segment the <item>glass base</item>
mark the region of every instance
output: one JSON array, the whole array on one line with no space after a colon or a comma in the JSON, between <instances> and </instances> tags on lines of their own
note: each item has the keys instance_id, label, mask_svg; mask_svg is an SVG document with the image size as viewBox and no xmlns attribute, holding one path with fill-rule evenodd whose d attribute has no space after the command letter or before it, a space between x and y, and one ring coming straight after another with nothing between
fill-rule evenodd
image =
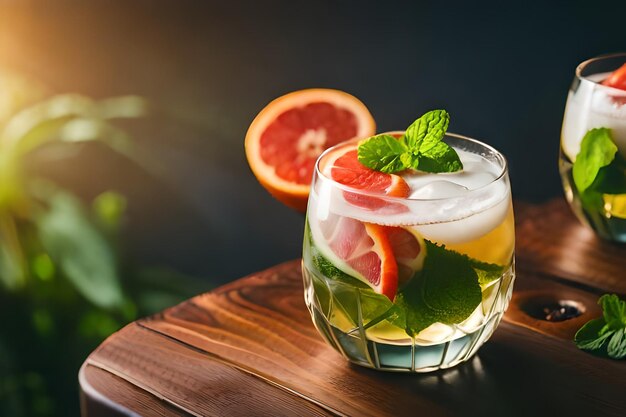
<instances>
[{"instance_id":1,"label":"glass base","mask_svg":"<svg viewBox=\"0 0 626 417\"><path fill-rule=\"evenodd\" d=\"M424 373L452 367L470 359L482 345L493 333L500 321L511 297L515 275L513 266L503 274L502 279L498 282L497 297L493 304L490 314L485 317L485 321L472 332L462 332L460 337L434 344L426 345L418 344L414 339L402 344L382 343L367 338L362 326L347 333L330 323L316 299L311 285L306 285L311 278L304 268L305 290L305 301L311 313L315 326L319 332L330 345L349 361L355 364L382 371Z\"/></svg>"}]
</instances>

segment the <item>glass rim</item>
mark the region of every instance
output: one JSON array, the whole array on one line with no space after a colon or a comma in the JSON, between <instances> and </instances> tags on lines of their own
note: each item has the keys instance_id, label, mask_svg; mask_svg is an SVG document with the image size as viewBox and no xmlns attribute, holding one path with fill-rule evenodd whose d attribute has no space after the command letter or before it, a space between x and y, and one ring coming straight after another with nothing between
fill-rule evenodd
<instances>
[{"instance_id":1,"label":"glass rim","mask_svg":"<svg viewBox=\"0 0 626 417\"><path fill-rule=\"evenodd\" d=\"M614 87L604 85L599 82L589 79L588 76L583 76L582 72L591 64L608 59L617 58L621 57L624 58L624 63L626 63L626 52L614 52L616 53L611 53L599 55L595 57L588 59L582 62L576 67L575 74L576 78L581 82L588 82L607 90L624 94L624 90L619 89Z\"/></svg>"},{"instance_id":2,"label":"glass rim","mask_svg":"<svg viewBox=\"0 0 626 417\"><path fill-rule=\"evenodd\" d=\"M505 156L499 151L492 146L478 140L463 135L447 132L444 136L466 141L485 148L493 153L501 163L501 168L496 177L491 181L476 188L471 189L466 193L449 197L435 198L415 198L392 196L373 192L363 189L355 188L338 182L323 173L320 168L320 163L326 156L337 148L353 142L359 142L364 138L355 138L335 145L325 150L318 158L315 163L315 176L331 183L336 187L345 191L365 196L369 196L391 201L430 202L445 201L456 200L460 198L465 198L474 193L482 191L488 187L502 180L508 174L508 162ZM404 134L404 131L389 131L376 134Z\"/></svg>"}]
</instances>

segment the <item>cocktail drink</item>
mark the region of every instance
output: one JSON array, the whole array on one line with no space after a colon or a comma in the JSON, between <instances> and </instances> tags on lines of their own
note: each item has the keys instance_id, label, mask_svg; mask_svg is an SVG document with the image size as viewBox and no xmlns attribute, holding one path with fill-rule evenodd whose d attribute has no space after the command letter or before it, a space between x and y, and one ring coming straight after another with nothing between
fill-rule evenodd
<instances>
[{"instance_id":1,"label":"cocktail drink","mask_svg":"<svg viewBox=\"0 0 626 417\"><path fill-rule=\"evenodd\" d=\"M508 304L514 281L514 224L509 181L505 158L493 148L475 140L445 132L436 130L439 115L431 115L419 126L419 120L406 131L380 135L365 146L363 141L350 141L329 149L318 159L309 198L303 250L303 270L306 302L316 327L326 341L351 362L373 368L394 371L425 372L453 366L470 358L495 330Z\"/></svg>"},{"instance_id":2,"label":"cocktail drink","mask_svg":"<svg viewBox=\"0 0 626 417\"><path fill-rule=\"evenodd\" d=\"M560 171L567 200L581 221L594 229L601 237L615 241L626 242L626 53L622 53L595 58L584 62L577 67L574 81L569 91L562 128L560 162Z\"/></svg>"}]
</instances>

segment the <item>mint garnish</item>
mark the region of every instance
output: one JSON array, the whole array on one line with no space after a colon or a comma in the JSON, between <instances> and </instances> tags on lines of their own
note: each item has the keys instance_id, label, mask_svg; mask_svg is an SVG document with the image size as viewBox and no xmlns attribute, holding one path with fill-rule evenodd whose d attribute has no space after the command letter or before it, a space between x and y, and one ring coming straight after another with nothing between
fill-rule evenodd
<instances>
[{"instance_id":1,"label":"mint garnish","mask_svg":"<svg viewBox=\"0 0 626 417\"><path fill-rule=\"evenodd\" d=\"M470 264L477 274L479 283L481 286L485 286L490 283L500 278L504 272L506 267L500 265L483 262L477 260L469 257L465 255L460 255L465 257L470 263Z\"/></svg>"},{"instance_id":2,"label":"mint garnish","mask_svg":"<svg viewBox=\"0 0 626 417\"><path fill-rule=\"evenodd\" d=\"M467 257L425 240L427 253L423 269L396 298L396 303L406 309L407 333L416 335L422 330L437 322L448 324L460 323L470 316L483 299L477 273L472 267Z\"/></svg>"},{"instance_id":3,"label":"mint garnish","mask_svg":"<svg viewBox=\"0 0 626 417\"><path fill-rule=\"evenodd\" d=\"M602 355L607 355L611 358L616 359L621 359L626 357L626 302L622 300L616 295L611 295L605 294L598 300L598 304L602 306L603 312L603 317L591 320L581 327L576 334L574 340L578 348L596 353Z\"/></svg>"},{"instance_id":4,"label":"mint garnish","mask_svg":"<svg viewBox=\"0 0 626 417\"><path fill-rule=\"evenodd\" d=\"M572 176L583 206L589 215L593 216L602 212L604 205L602 194L621 194L626 193L626 161L620 154L617 147L612 139L611 130L607 128L596 128L588 131L581 142L581 149L577 156L572 169Z\"/></svg>"},{"instance_id":5,"label":"mint garnish","mask_svg":"<svg viewBox=\"0 0 626 417\"><path fill-rule=\"evenodd\" d=\"M397 139L392 136L384 134L374 136L361 143L358 148L358 160L364 165L372 169L386 173L392 173L411 168L427 172L453 172L463 169L462 162L454 149L442 141L449 125L449 114L444 110L433 110L423 115L407 128L405 133L401 138Z\"/></svg>"},{"instance_id":6,"label":"mint garnish","mask_svg":"<svg viewBox=\"0 0 626 417\"><path fill-rule=\"evenodd\" d=\"M594 182L599 173L600 169L609 165L614 159L618 149L612 139L610 129L604 128L590 129L585 135L581 143L581 149L577 156L573 166L573 176L574 182L579 192L582 193L590 187Z\"/></svg>"}]
</instances>

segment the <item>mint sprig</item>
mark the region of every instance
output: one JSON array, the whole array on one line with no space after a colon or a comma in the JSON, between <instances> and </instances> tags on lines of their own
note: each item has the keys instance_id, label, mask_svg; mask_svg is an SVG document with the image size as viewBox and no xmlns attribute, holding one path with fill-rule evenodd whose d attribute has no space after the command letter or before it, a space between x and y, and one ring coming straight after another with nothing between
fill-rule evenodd
<instances>
[{"instance_id":1,"label":"mint sprig","mask_svg":"<svg viewBox=\"0 0 626 417\"><path fill-rule=\"evenodd\" d=\"M578 348L602 355L607 355L611 358L616 359L622 359L626 357L626 302L622 300L616 295L605 294L598 300L598 304L602 306L603 312L603 317L591 320L581 327L576 334L574 340Z\"/></svg>"},{"instance_id":2,"label":"mint sprig","mask_svg":"<svg viewBox=\"0 0 626 417\"><path fill-rule=\"evenodd\" d=\"M358 160L364 165L372 169L386 173L392 173L411 168L433 173L444 172L453 172L463 169L462 162L454 149L442 141L449 125L449 114L444 110L433 110L423 115L407 128L405 133L401 138L397 139L390 135L384 134L374 136L362 142L358 148Z\"/></svg>"}]
</instances>

